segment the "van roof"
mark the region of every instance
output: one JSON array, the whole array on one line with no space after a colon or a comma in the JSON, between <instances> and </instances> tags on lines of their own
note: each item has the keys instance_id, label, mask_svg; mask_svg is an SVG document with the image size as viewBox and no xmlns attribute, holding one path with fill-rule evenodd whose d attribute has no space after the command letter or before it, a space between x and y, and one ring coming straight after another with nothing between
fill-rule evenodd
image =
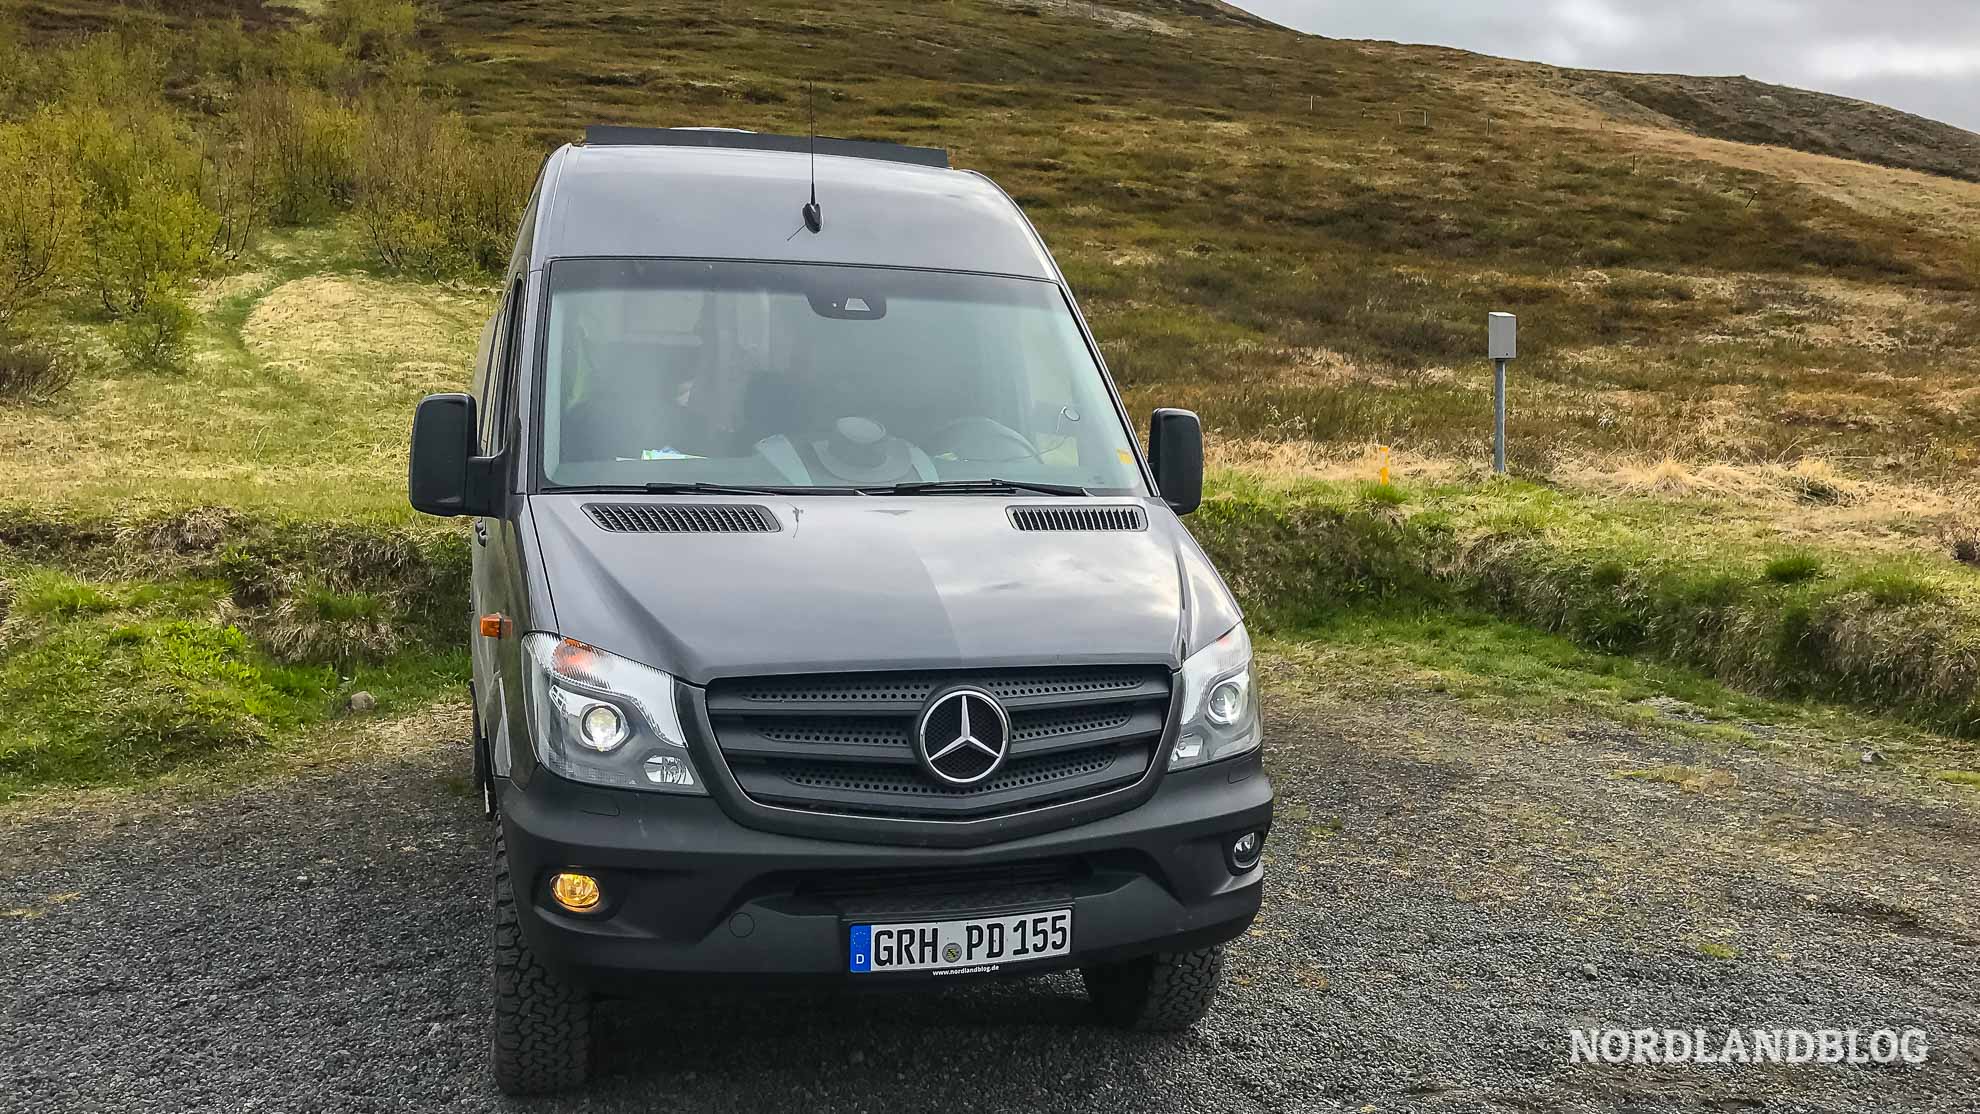
<instances>
[{"instance_id":1,"label":"van roof","mask_svg":"<svg viewBox=\"0 0 1980 1114\"><path fill-rule=\"evenodd\" d=\"M773 150L811 154L822 153L910 163L947 169L951 165L945 149L904 145L888 141L854 140L812 135L780 135L725 127L703 126L660 128L606 125L594 125L586 128L584 145L686 146Z\"/></svg>"},{"instance_id":2,"label":"van roof","mask_svg":"<svg viewBox=\"0 0 1980 1114\"><path fill-rule=\"evenodd\" d=\"M828 154L836 145L822 145L816 157L816 188L824 219L820 233L806 231L801 208L810 197L812 157L807 151L620 141L562 148L551 157L533 251L534 266L558 257L601 256L747 259L960 270L1056 280L1058 271L1024 215L1001 189L984 176L911 159Z\"/></svg>"}]
</instances>

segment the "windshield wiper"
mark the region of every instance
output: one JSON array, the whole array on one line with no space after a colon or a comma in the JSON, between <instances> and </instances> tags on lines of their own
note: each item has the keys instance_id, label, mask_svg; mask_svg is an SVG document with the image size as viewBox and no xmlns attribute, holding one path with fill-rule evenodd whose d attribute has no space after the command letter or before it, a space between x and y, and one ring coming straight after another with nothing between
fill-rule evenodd
<instances>
[{"instance_id":1,"label":"windshield wiper","mask_svg":"<svg viewBox=\"0 0 1980 1114\"><path fill-rule=\"evenodd\" d=\"M1091 494L1086 488L1078 486L991 478L906 482L881 487L862 489L873 494L910 495L919 494L1011 494L1026 492L1071 497L1087 496Z\"/></svg>"},{"instance_id":2,"label":"windshield wiper","mask_svg":"<svg viewBox=\"0 0 1980 1114\"><path fill-rule=\"evenodd\" d=\"M766 495L863 495L868 493L859 488L846 486L835 487L736 485L698 481L690 483L651 483L644 485L643 490L649 494L743 494Z\"/></svg>"}]
</instances>

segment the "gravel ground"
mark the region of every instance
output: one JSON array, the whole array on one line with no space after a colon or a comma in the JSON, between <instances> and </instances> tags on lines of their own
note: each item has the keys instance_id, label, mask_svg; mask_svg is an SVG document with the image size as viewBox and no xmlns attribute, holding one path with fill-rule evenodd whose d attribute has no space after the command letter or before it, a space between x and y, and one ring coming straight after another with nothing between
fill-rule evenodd
<instances>
[{"instance_id":1,"label":"gravel ground","mask_svg":"<svg viewBox=\"0 0 1980 1114\"><path fill-rule=\"evenodd\" d=\"M968 1110L1980 1110L1980 1020L1973 963L1980 957L1980 796L1878 770L1823 769L1594 718L1548 722L1483 720L1429 693L1275 706L1272 762L1282 797L1265 914L1235 950L1221 1010L1192 1035L1150 1039L1091 1027L1076 979L958 985L925 995L705 993L613 1007L605 1020L600 1081L584 1097L510 1105L485 1075L488 838L464 792L465 752L448 741L458 708L386 726L402 738L378 754L246 789L0 814L0 1111L220 1110ZM1934 1047L1918 1067L1569 1065L1566 1028L1922 1027ZM1618 775L1676 763L1700 772L1690 786Z\"/></svg>"}]
</instances>

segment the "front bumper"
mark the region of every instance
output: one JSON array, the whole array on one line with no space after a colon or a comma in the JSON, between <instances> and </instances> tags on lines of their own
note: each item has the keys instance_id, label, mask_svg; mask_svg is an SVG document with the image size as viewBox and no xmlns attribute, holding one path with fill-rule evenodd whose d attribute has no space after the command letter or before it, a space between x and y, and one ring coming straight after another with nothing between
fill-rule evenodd
<instances>
[{"instance_id":1,"label":"front bumper","mask_svg":"<svg viewBox=\"0 0 1980 1114\"><path fill-rule=\"evenodd\" d=\"M1013 969L1024 973L1211 945L1244 933L1259 909L1263 867L1234 873L1225 850L1243 832L1270 828L1272 792L1257 752L1224 764L1166 775L1154 795L1138 807L1087 823L989 846L964 849L877 845L810 838L743 827L712 800L585 787L539 772L526 789L501 784L502 817L522 927L533 951L579 980L603 986L637 975L847 976L849 926L855 923L941 919L1072 906L1074 954ZM550 874L573 867L599 876L607 897L599 913L580 917L555 909L546 893ZM913 976L859 976L861 982Z\"/></svg>"}]
</instances>

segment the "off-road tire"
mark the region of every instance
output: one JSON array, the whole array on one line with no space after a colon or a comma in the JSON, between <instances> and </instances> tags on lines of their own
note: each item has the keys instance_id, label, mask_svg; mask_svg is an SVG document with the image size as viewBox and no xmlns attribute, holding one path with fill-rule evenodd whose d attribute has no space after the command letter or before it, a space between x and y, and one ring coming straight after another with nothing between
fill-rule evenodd
<instances>
[{"instance_id":1,"label":"off-road tire","mask_svg":"<svg viewBox=\"0 0 1980 1114\"><path fill-rule=\"evenodd\" d=\"M492 1069L499 1090L509 1095L539 1095L582 1086L590 1071L592 1004L590 995L548 967L531 950L521 931L503 836L498 823L495 848L494 1017L492 1040Z\"/></svg>"},{"instance_id":2,"label":"off-road tire","mask_svg":"<svg viewBox=\"0 0 1980 1114\"><path fill-rule=\"evenodd\" d=\"M1172 1032L1187 1029L1207 1014L1220 990L1225 949L1220 945L1195 951L1163 953L1119 963L1083 968L1082 973L1088 994L1103 1019L1112 1026L1146 1032Z\"/></svg>"}]
</instances>

